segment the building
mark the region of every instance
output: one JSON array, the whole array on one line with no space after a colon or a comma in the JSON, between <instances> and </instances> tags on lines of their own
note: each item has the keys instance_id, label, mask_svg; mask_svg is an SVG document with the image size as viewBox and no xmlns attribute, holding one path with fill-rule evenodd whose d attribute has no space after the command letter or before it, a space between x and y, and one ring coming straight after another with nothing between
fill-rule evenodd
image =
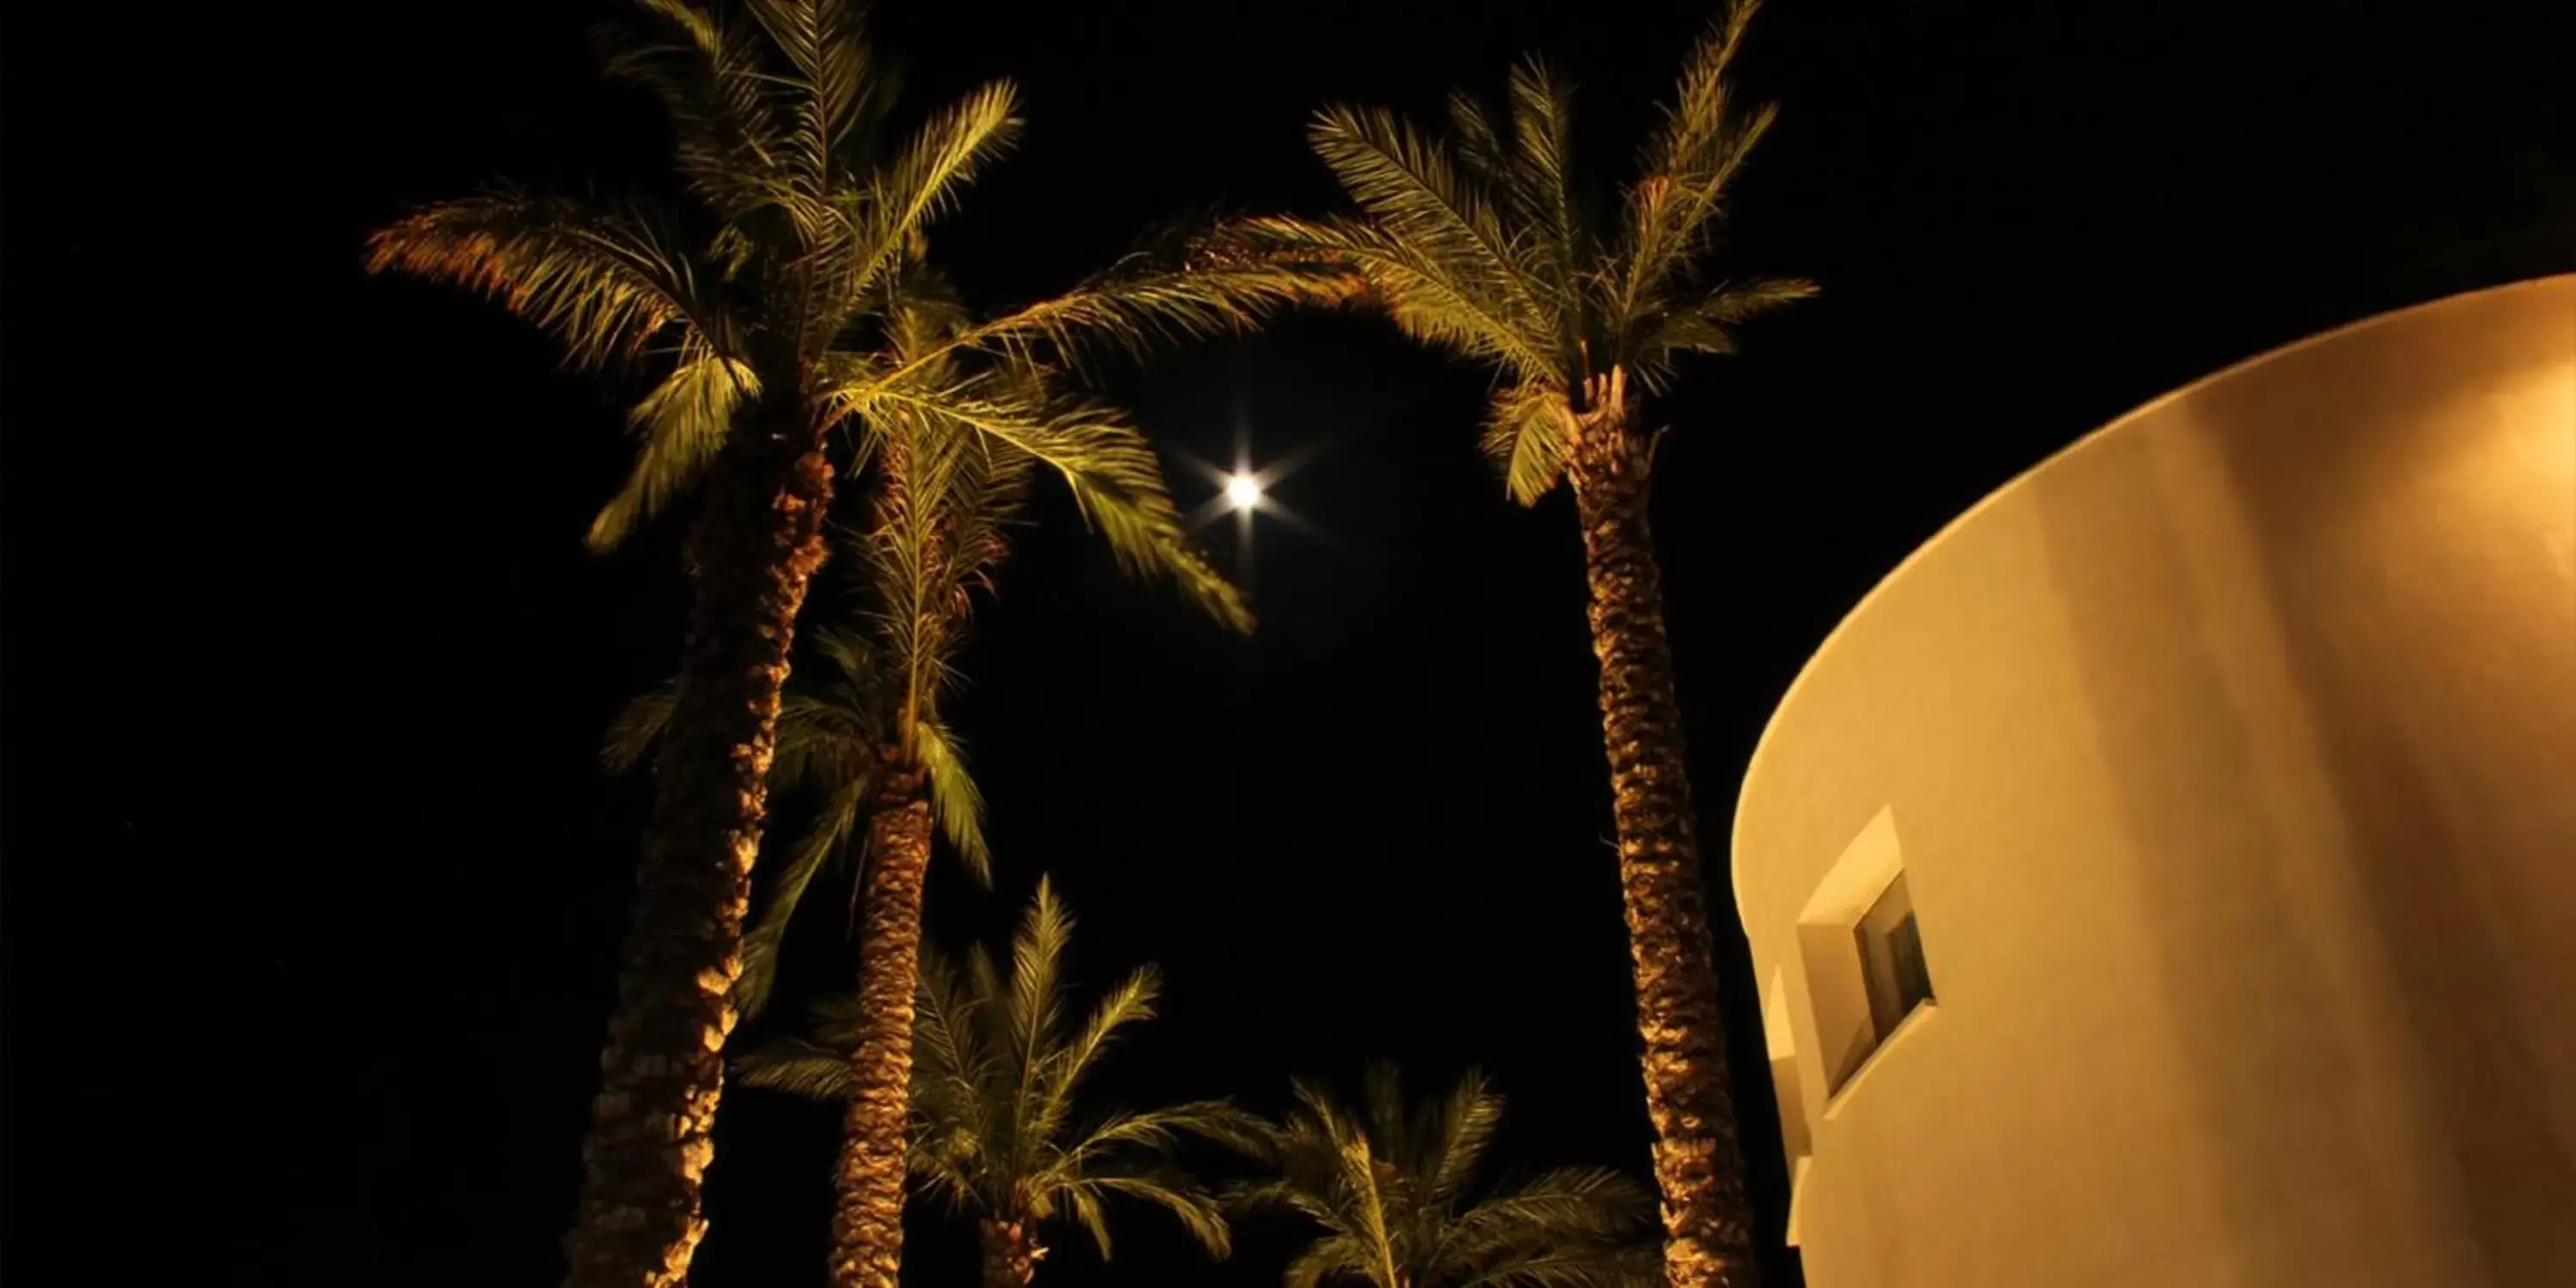
<instances>
[{"instance_id":1,"label":"building","mask_svg":"<svg viewBox=\"0 0 2576 1288\"><path fill-rule=\"evenodd\" d=\"M1833 632L1781 702L1749 766L1734 826L1734 889L1752 949L1794 1184L1790 1233L1817 1288L1916 1285L2427 1286L2576 1284L2576 275L2454 297L2318 336L2219 373L2127 415L1990 496L1910 557Z\"/></svg>"}]
</instances>

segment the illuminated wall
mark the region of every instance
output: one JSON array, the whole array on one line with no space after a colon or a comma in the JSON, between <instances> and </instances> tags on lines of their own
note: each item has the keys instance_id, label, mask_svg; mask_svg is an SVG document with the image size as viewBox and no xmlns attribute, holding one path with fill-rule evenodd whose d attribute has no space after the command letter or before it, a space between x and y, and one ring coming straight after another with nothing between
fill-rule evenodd
<instances>
[{"instance_id":1,"label":"illuminated wall","mask_svg":"<svg viewBox=\"0 0 2576 1288\"><path fill-rule=\"evenodd\" d=\"M2576 276L2452 298L2320 336L2221 373L2130 414L1992 495L1903 563L1828 638L1781 703L1748 770L1734 827L1734 882L1757 968L1795 1183L1792 1232L1814 1286L1973 1285L2556 1285L2576 1283ZM1917 938L1929 1002L1904 1011L1903 943L1893 926Z\"/></svg>"}]
</instances>

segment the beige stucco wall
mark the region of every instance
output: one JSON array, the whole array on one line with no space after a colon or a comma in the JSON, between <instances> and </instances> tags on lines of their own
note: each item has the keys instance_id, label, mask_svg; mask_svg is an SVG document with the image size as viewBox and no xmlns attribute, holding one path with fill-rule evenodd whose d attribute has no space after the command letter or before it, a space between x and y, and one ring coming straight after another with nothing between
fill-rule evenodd
<instances>
[{"instance_id":1,"label":"beige stucco wall","mask_svg":"<svg viewBox=\"0 0 2576 1288\"><path fill-rule=\"evenodd\" d=\"M1797 1179L1794 1233L1816 1288L1874 1285L2576 1285L2576 276L2442 300L2322 336L2228 370L2125 417L1988 498L1902 565L1830 637L1786 696L1751 763L1735 822L1733 879L1758 970ZM1902 856L1938 1001L1908 1021L1830 1104L1796 923L1829 869L1883 812Z\"/></svg>"}]
</instances>

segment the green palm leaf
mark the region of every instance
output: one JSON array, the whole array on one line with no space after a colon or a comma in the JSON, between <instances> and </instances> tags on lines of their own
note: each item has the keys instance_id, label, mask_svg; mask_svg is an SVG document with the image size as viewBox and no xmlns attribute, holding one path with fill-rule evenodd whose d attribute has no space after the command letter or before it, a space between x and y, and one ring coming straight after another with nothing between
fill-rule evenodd
<instances>
[{"instance_id":1,"label":"green palm leaf","mask_svg":"<svg viewBox=\"0 0 2576 1288\"><path fill-rule=\"evenodd\" d=\"M1471 1070L1448 1093L1409 1112L1392 1066L1370 1069L1358 1109L1347 1108L1319 1083L1295 1083L1296 1108L1272 1132L1277 1175L1231 1191L1228 1206L1240 1212L1276 1208L1298 1213L1319 1227L1319 1237L1288 1267L1288 1284L1317 1288L1329 1282L1387 1288L1645 1288L1638 1274L1660 1273L1653 1233L1653 1201L1642 1185L1603 1169L1560 1169L1474 1199L1475 1179L1502 1112L1502 1100Z\"/></svg>"},{"instance_id":2,"label":"green palm leaf","mask_svg":"<svg viewBox=\"0 0 2576 1288\"><path fill-rule=\"evenodd\" d=\"M638 355L669 328L686 327L699 351L719 350L727 331L698 291L696 277L669 230L638 208L596 208L563 199L533 197L505 190L430 206L376 232L368 239L366 265L369 272L400 272L476 291L559 338L576 366L594 367Z\"/></svg>"},{"instance_id":3,"label":"green palm leaf","mask_svg":"<svg viewBox=\"0 0 2576 1288\"><path fill-rule=\"evenodd\" d=\"M585 541L596 552L615 548L640 522L662 511L693 485L715 457L731 427L737 407L760 393L759 379L748 364L719 354L694 336L683 344L683 356L661 383L633 408L629 420L643 444L626 484L594 520Z\"/></svg>"},{"instance_id":4,"label":"green palm leaf","mask_svg":"<svg viewBox=\"0 0 2576 1288\"><path fill-rule=\"evenodd\" d=\"M1173 1154L1184 1140L1199 1140L1254 1156L1270 1150L1273 1134L1267 1123L1222 1101L1196 1101L1107 1116L1085 1129L1072 1125L1072 1109L1083 1078L1120 1030L1149 1019L1158 976L1149 968L1137 971L1098 1002L1077 1034L1060 1023L1070 992L1061 972L1074 921L1044 881L1016 931L1007 975L980 947L970 952L962 972L934 950L924 951L914 1036L911 1167L921 1182L971 1212L1003 1222L1071 1220L1110 1253L1110 1200L1161 1209L1213 1256L1226 1256L1231 1241L1221 1205L1210 1192L1175 1166ZM856 1002L843 996L815 1007L814 1039L762 1047L739 1061L745 1083L823 1098L847 1095L846 1059L858 1032ZM837 1079L820 1068L821 1057L837 1054L843 1068Z\"/></svg>"}]
</instances>

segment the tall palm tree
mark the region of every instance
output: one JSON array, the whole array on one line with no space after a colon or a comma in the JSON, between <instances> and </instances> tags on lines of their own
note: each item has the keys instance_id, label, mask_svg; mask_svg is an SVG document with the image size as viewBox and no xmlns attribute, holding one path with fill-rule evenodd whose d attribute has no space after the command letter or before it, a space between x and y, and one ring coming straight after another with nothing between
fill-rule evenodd
<instances>
[{"instance_id":1,"label":"tall palm tree","mask_svg":"<svg viewBox=\"0 0 2576 1288\"><path fill-rule=\"evenodd\" d=\"M1475 1197L1478 1172L1503 1108L1502 1099L1472 1070L1446 1095L1408 1111L1393 1066L1371 1067L1362 1104L1350 1109L1314 1083L1296 1083L1296 1107L1272 1133L1278 1176L1230 1192L1229 1208L1277 1208L1303 1214L1323 1231L1286 1269L1285 1288L1316 1288L1327 1283L1370 1288L1642 1288L1656 1277L1651 1194L1622 1174L1598 1168L1558 1168Z\"/></svg>"},{"instance_id":2,"label":"tall palm tree","mask_svg":"<svg viewBox=\"0 0 2576 1288\"><path fill-rule=\"evenodd\" d=\"M1154 334L1242 324L1271 296L1224 278L1173 279L1132 261L1063 296L959 330L931 350L901 352L886 339L895 279L920 258L924 230L1011 141L1018 128L1013 87L996 81L932 115L897 147L880 138L889 94L860 30L858 0L743 0L738 10L675 0L636 0L636 12L604 33L609 73L652 90L671 119L686 208L580 201L505 190L424 208L371 236L367 265L475 289L558 337L575 367L643 366L652 382L629 416L641 442L633 475L593 522L589 543L603 549L686 493L698 493L690 550L695 577L688 632L588 1138L581 1198L566 1247L575 1288L678 1284L701 1236L700 1179L709 1160L751 871L760 846L775 725L796 619L817 566L836 472L871 448L877 425L908 416L940 416L1056 470L1130 565L1164 572L1224 619L1248 621L1238 597L1192 551L1142 440L1119 420L1060 401L1039 378L994 379L946 360L974 353L1025 376L1071 359L1081 338L1135 345Z\"/></svg>"},{"instance_id":3,"label":"tall palm tree","mask_svg":"<svg viewBox=\"0 0 2576 1288\"><path fill-rule=\"evenodd\" d=\"M1154 1017L1160 979L1152 966L1138 969L1105 996L1078 1029L1067 1026L1071 993L1060 968L1074 921L1043 878L1015 938L1007 979L981 947L972 949L962 973L927 950L922 956L910 1091L909 1168L925 1187L977 1218L986 1288L1026 1288L1047 1251L1039 1231L1048 1222L1074 1222L1090 1235L1104 1259L1112 1254L1107 1200L1121 1198L1165 1209L1211 1256L1224 1257L1230 1249L1229 1229L1213 1197L1176 1167L1172 1152L1189 1135L1238 1148L1259 1148L1262 1123L1222 1102L1194 1102L1075 1123L1076 1096L1120 1030ZM822 1099L848 1099L863 1090L850 1058L872 1027L863 998L842 997L817 1006L815 1038L772 1043L740 1061L744 1082Z\"/></svg>"},{"instance_id":4,"label":"tall palm tree","mask_svg":"<svg viewBox=\"0 0 2576 1288\"><path fill-rule=\"evenodd\" d=\"M1499 120L1471 95L1452 94L1446 139L1382 110L1329 107L1314 120L1310 141L1363 212L1359 217L1245 219L1203 248L1203 262L1232 269L1266 263L1325 300L1356 295L1424 344L1494 365L1500 378L1482 439L1515 501L1531 506L1563 480L1571 486L1581 527L1643 1053L1672 1288L1753 1284L1749 1210L1729 1088L1712 939L1647 509L1656 436L1638 402L1665 389L1682 354L1733 352L1736 324L1815 292L1805 280L1710 278L1699 265L1720 221L1728 186L1774 117L1770 107L1739 111L1726 76L1757 3L1735 0L1697 48L1614 218L1595 218L1570 177L1570 90L1536 59L1511 70L1509 112ZM1338 267L1361 284L1356 292L1308 270Z\"/></svg>"},{"instance_id":5,"label":"tall palm tree","mask_svg":"<svg viewBox=\"0 0 2576 1288\"><path fill-rule=\"evenodd\" d=\"M1144 440L1111 410L1049 392L1049 372L1010 351L980 355L954 345L974 325L958 301L925 269L898 273L883 328L893 361L916 364L954 397L944 404L871 401L856 414L870 462L865 520L847 536L858 628L818 632L813 648L828 664L783 705L774 781L810 789L820 808L773 885L767 907L746 939L735 1001L747 1013L765 1006L786 927L827 857L856 850L864 855L856 1024L846 1056L850 1093L839 1167L831 1271L835 1285L889 1288L900 1265L906 1120L924 889L936 828L979 880L989 871L980 795L939 704L954 682L976 590L989 587L1042 456L1022 445L1036 434L992 433L984 407L1016 407L1027 428L1061 440L1111 435L1141 457L1127 464L1169 511ZM631 707L610 737L611 764L636 759L674 703L664 694ZM1195 564L1213 591L1192 596L1228 620L1232 589ZM1086 508L1115 551L1125 555L1115 508ZM1163 559L1197 558L1174 545ZM1132 570L1152 572L1155 566L1128 558Z\"/></svg>"}]
</instances>

